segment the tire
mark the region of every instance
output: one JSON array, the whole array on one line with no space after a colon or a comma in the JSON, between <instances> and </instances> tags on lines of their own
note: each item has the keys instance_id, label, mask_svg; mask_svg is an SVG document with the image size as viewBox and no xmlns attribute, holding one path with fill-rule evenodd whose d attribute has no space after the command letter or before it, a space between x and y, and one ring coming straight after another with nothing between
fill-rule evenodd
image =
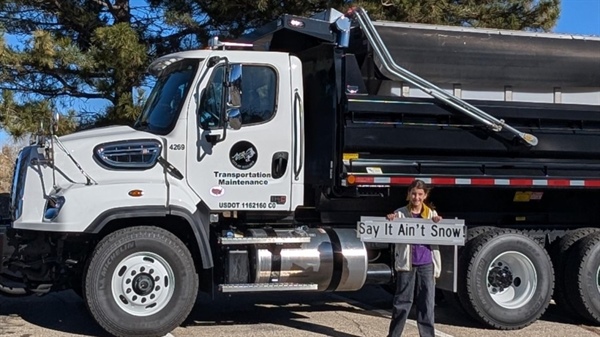
<instances>
[{"instance_id":1,"label":"tire","mask_svg":"<svg viewBox=\"0 0 600 337\"><path fill-rule=\"evenodd\" d=\"M478 226L476 227L472 227L467 229L467 233L466 237L465 246L461 247L459 251L459 256L467 249L472 241L480 235L492 231L498 228L491 226ZM458 311L461 315L468 314L467 310L461 302L459 294L451 291L446 290L442 290L443 297L448 304Z\"/></svg>"},{"instance_id":2,"label":"tire","mask_svg":"<svg viewBox=\"0 0 600 337\"><path fill-rule=\"evenodd\" d=\"M480 235L489 232L489 231L497 229L496 227L490 226L477 226L479 227L474 227L468 228L467 232L467 236L466 238L467 242L474 239Z\"/></svg>"},{"instance_id":3,"label":"tire","mask_svg":"<svg viewBox=\"0 0 600 337\"><path fill-rule=\"evenodd\" d=\"M108 235L96 246L85 272L85 292L84 297L88 310L101 327L115 336L164 336L180 325L189 314L195 302L198 290L198 277L191 254L184 244L173 234L161 228L141 226L122 229Z\"/></svg>"},{"instance_id":4,"label":"tire","mask_svg":"<svg viewBox=\"0 0 600 337\"><path fill-rule=\"evenodd\" d=\"M578 241L598 231L598 228L580 228L568 232L561 238L556 243L552 248L551 255L554 267L555 275L555 288L553 298L557 305L572 314L577 314L570 299L568 297L565 292L567 282L565 279L566 277L565 268L567 264L568 257L571 253L572 249Z\"/></svg>"},{"instance_id":5,"label":"tire","mask_svg":"<svg viewBox=\"0 0 600 337\"><path fill-rule=\"evenodd\" d=\"M585 319L595 324L600 324L600 232L597 232L577 242L573 247L569 255L569 262L565 269L565 293L573 307L575 311Z\"/></svg>"},{"instance_id":6,"label":"tire","mask_svg":"<svg viewBox=\"0 0 600 337\"><path fill-rule=\"evenodd\" d=\"M551 260L547 252L532 238L516 230L506 229L495 229L482 234L466 245L459 261L459 295L460 301L464 308L472 317L490 327L505 330L519 329L528 326L539 318L547 308L550 302L554 284L554 277Z\"/></svg>"}]
</instances>

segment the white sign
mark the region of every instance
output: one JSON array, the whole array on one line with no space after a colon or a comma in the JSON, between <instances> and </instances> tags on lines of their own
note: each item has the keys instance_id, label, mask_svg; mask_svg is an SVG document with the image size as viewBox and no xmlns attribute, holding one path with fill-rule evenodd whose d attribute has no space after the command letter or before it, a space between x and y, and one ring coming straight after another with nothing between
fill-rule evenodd
<instances>
[{"instance_id":1,"label":"white sign","mask_svg":"<svg viewBox=\"0 0 600 337\"><path fill-rule=\"evenodd\" d=\"M357 222L357 237L364 242L397 243L443 245L464 245L466 234L466 228L462 219L444 219L436 223L429 219L411 218L401 218L390 221L383 217L361 217L361 221Z\"/></svg>"}]
</instances>

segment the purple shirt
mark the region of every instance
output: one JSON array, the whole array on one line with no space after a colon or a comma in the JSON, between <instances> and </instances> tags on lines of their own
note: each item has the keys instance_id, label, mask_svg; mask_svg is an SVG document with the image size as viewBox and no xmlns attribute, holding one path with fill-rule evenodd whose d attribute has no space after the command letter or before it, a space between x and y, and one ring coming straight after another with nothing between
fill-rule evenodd
<instances>
[{"instance_id":1,"label":"purple shirt","mask_svg":"<svg viewBox=\"0 0 600 337\"><path fill-rule=\"evenodd\" d=\"M414 244L411 245L412 261L412 265L424 265L429 264L433 262L432 251L429 245ZM421 218L421 215L413 213L412 216L414 218Z\"/></svg>"}]
</instances>

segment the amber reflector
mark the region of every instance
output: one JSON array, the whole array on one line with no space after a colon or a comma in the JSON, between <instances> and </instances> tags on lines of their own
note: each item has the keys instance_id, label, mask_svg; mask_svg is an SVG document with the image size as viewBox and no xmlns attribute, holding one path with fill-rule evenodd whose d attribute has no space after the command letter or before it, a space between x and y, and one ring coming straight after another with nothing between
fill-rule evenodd
<instances>
[{"instance_id":1,"label":"amber reflector","mask_svg":"<svg viewBox=\"0 0 600 337\"><path fill-rule=\"evenodd\" d=\"M143 195L143 191L142 190L134 189L136 190L132 190L128 192L129 195L133 197L141 197Z\"/></svg>"}]
</instances>

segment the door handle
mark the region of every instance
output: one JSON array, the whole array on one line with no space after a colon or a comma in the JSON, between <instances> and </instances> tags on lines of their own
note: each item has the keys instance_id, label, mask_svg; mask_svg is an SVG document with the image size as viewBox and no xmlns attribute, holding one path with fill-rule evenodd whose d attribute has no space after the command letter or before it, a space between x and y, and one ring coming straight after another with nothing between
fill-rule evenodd
<instances>
[{"instance_id":1,"label":"door handle","mask_svg":"<svg viewBox=\"0 0 600 337\"><path fill-rule=\"evenodd\" d=\"M297 182L300 178L300 174L303 168L304 148L303 110L302 99L297 89L294 96L294 164L294 178Z\"/></svg>"},{"instance_id":2,"label":"door handle","mask_svg":"<svg viewBox=\"0 0 600 337\"><path fill-rule=\"evenodd\" d=\"M275 179L281 178L285 173L287 166L289 155L287 152L277 152L273 154L272 163L272 177Z\"/></svg>"}]
</instances>

